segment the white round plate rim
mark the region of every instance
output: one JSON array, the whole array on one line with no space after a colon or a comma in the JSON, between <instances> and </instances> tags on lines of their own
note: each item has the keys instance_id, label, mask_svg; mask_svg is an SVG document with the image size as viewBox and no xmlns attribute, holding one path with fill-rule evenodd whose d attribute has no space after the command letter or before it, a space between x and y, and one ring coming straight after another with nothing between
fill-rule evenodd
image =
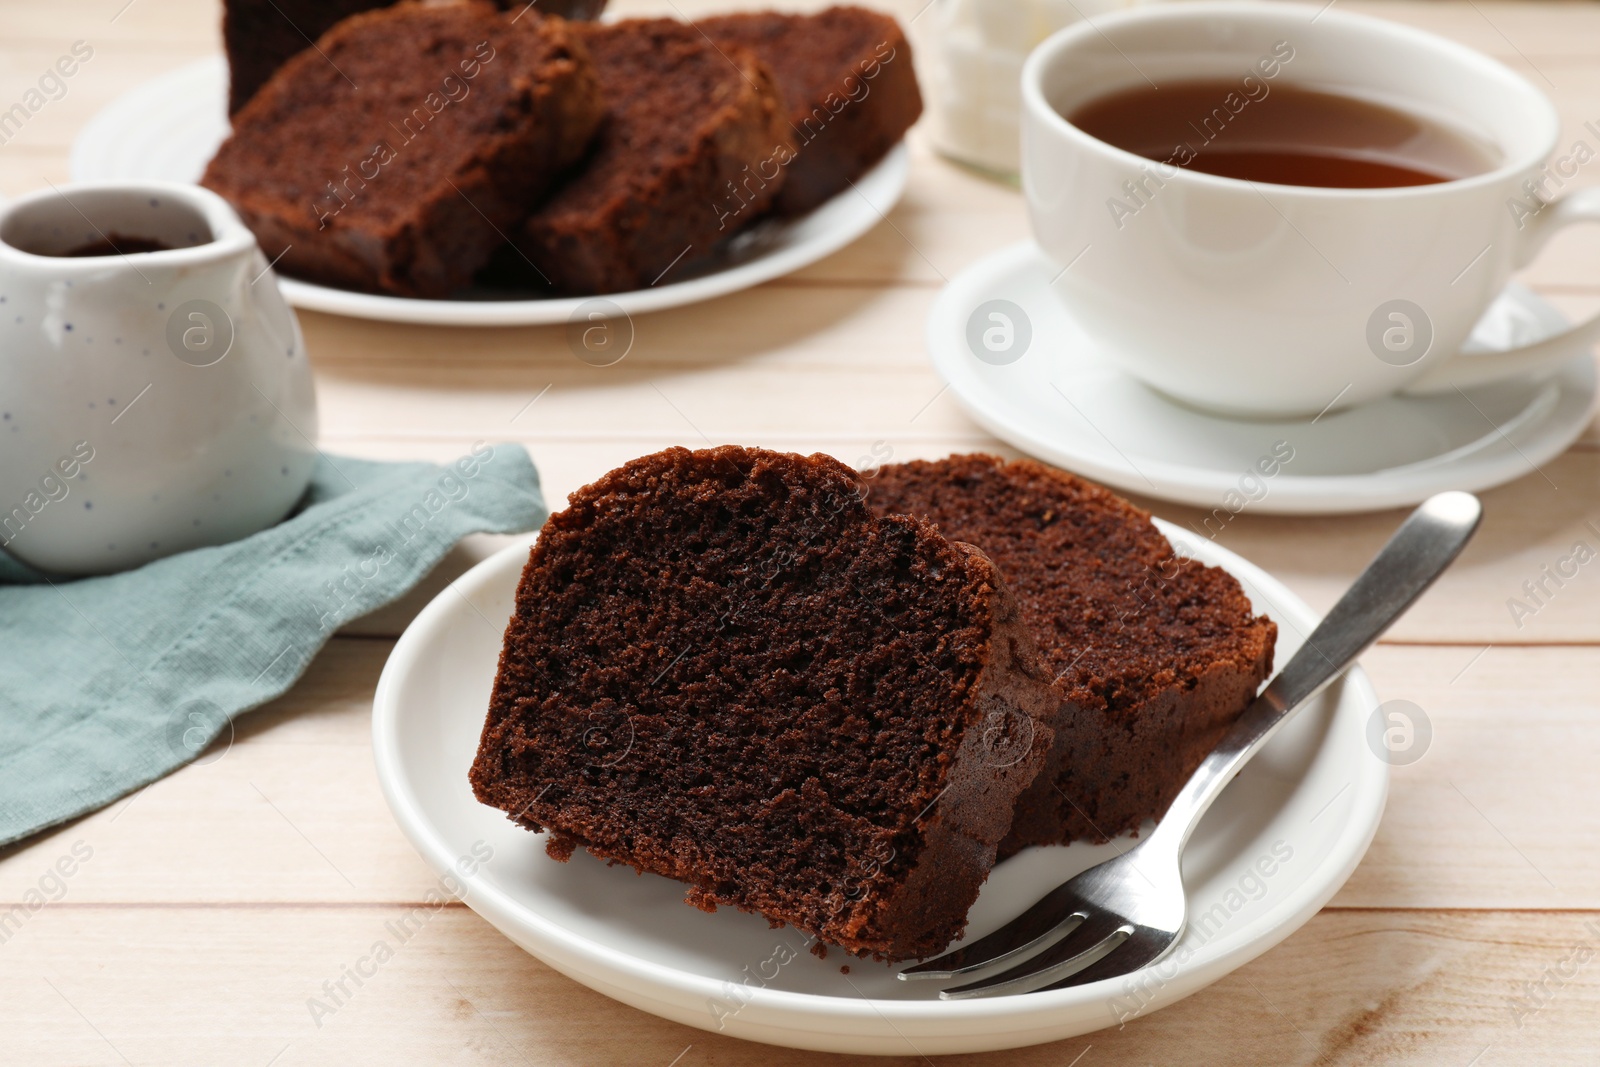
<instances>
[{"instance_id":1,"label":"white round plate rim","mask_svg":"<svg viewBox=\"0 0 1600 1067\"><path fill-rule=\"evenodd\" d=\"M474 593L499 583L516 584L535 534L478 563L434 598L402 633L383 668L374 696L373 750L380 787L403 833L436 872L453 872L465 886L464 901L515 943L563 973L614 998L678 1021L712 1030L701 1004L724 993L720 980L644 959L566 929L477 874L463 875L452 868L458 855L429 817L408 776L399 735L405 719L401 696L413 671L427 668L429 648L447 628L464 623ZM951 1002L848 998L754 987L724 1034L813 1050L903 1055L918 1036L956 1043L942 1052L997 1050L1061 1039L1109 1025L1103 1017L1087 1025L1062 1022L1063 1009L1102 1003L1115 979L1089 986L1022 996ZM1346 881L1364 855L1378 827L1387 794L1388 765L1368 755L1352 773L1348 812L1333 846L1319 855L1304 881L1238 929L1233 946L1196 961L1164 983L1140 1014L1180 1000L1273 947L1308 921ZM1235 573L1262 609L1299 633L1309 633L1319 619L1308 606L1268 573L1211 541L1199 543L1175 525L1155 521L1180 550ZM1335 701L1334 724L1378 706L1376 691L1358 665L1324 699Z\"/></svg>"},{"instance_id":2,"label":"white round plate rim","mask_svg":"<svg viewBox=\"0 0 1600 1067\"><path fill-rule=\"evenodd\" d=\"M298 308L373 320L422 325L463 326L563 325L588 302L607 300L624 314L646 313L696 303L749 288L807 267L855 241L878 224L902 197L909 175L909 151L903 140L852 186L786 227L799 229L817 222L819 211L838 216L829 226L810 225L817 231L789 245L687 280L629 292L522 300L424 300L347 291L281 276L277 278L286 298ZM146 136L153 125L167 126L174 114L191 120L214 102L220 108L227 67L221 57L209 57L168 72L129 90L89 119L72 145L70 170L74 181L115 180L135 176L118 172L116 149ZM193 182L198 175L165 174L166 179Z\"/></svg>"},{"instance_id":3,"label":"white round plate rim","mask_svg":"<svg viewBox=\"0 0 1600 1067\"><path fill-rule=\"evenodd\" d=\"M1004 280L1043 261L1038 245L1028 238L986 255L957 274L940 291L927 320L927 345L933 364L965 410L986 429L1022 451L1125 491L1207 508L1217 507L1223 495L1237 488L1240 471L1190 465L1142 456L1136 470L1108 459L1093 448L1075 447L1072 437L1043 435L1017 424L1000 398L1002 391L978 379L976 362L964 346L963 309L1004 293ZM1372 511L1414 505L1436 492L1451 489L1481 491L1532 473L1543 463L1561 454L1580 436L1592 417L1597 397L1595 361L1586 353L1579 355L1558 374L1564 401L1581 395L1585 401L1556 404L1527 439L1506 446L1461 450L1464 454L1452 459L1447 456L1361 474L1305 475L1282 473L1272 479L1270 494L1248 506L1262 514L1329 514ZM1557 314L1530 292L1538 310ZM1511 291L1527 292L1513 283Z\"/></svg>"}]
</instances>

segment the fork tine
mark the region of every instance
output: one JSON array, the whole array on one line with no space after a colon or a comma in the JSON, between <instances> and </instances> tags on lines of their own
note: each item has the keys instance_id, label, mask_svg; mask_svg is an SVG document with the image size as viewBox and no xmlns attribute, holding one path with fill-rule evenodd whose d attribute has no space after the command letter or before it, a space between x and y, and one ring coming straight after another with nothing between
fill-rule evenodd
<instances>
[{"instance_id":1,"label":"fork tine","mask_svg":"<svg viewBox=\"0 0 1600 1067\"><path fill-rule=\"evenodd\" d=\"M1161 960L1178 940L1176 935L1169 936L1164 932L1140 927L1118 948L1087 967L1063 979L1045 987L1040 991L1055 990L1089 984L1096 981L1123 976Z\"/></svg>"},{"instance_id":2,"label":"fork tine","mask_svg":"<svg viewBox=\"0 0 1600 1067\"><path fill-rule=\"evenodd\" d=\"M1008 970L996 975L940 992L940 998L945 1000L968 999L981 996L1032 992L1056 981L1099 960L1103 955L1116 949L1135 929L1118 916L1098 914L1085 920L1072 933L1043 952Z\"/></svg>"},{"instance_id":3,"label":"fork tine","mask_svg":"<svg viewBox=\"0 0 1600 1067\"><path fill-rule=\"evenodd\" d=\"M897 977L902 980L945 979L974 973L1014 961L1036 952L1073 932L1088 914L1078 906L1076 897L1064 884L1057 887L1004 926L962 948L902 970Z\"/></svg>"}]
</instances>

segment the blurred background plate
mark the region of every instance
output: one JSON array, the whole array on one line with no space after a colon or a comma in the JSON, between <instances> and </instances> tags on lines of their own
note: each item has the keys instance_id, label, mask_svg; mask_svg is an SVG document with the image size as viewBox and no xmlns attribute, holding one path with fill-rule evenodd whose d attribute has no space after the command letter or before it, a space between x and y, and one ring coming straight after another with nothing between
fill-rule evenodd
<instances>
[{"instance_id":1,"label":"blurred background plate","mask_svg":"<svg viewBox=\"0 0 1600 1067\"><path fill-rule=\"evenodd\" d=\"M671 282L636 291L580 297L537 297L486 289L470 290L460 299L426 300L353 292L278 276L286 298L297 307L354 317L405 323L490 326L560 324L599 308L604 315L634 314L691 304L745 289L803 268L849 244L881 222L902 196L909 171L909 153L902 142L850 188L795 221L763 221L737 237L725 251L684 271ZM70 171L74 181L145 179L197 182L229 130L226 109L227 66L220 56L183 66L126 93L92 118L73 142ZM585 306L600 299L611 306Z\"/></svg>"}]
</instances>

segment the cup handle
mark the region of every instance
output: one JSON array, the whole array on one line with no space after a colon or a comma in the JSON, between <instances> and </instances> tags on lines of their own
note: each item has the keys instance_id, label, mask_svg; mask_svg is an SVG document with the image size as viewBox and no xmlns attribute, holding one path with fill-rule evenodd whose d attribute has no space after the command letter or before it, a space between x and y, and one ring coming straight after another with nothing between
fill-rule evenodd
<instances>
[{"instance_id":1,"label":"cup handle","mask_svg":"<svg viewBox=\"0 0 1600 1067\"><path fill-rule=\"evenodd\" d=\"M1475 386L1518 375L1554 371L1600 340L1600 313L1562 332L1532 344L1503 351L1452 356L1404 387L1400 392L1413 395L1437 394ZM1570 224L1600 221L1600 187L1587 187L1573 192L1549 204L1535 216L1530 229L1524 234L1515 258L1515 267L1527 266L1556 231Z\"/></svg>"}]
</instances>

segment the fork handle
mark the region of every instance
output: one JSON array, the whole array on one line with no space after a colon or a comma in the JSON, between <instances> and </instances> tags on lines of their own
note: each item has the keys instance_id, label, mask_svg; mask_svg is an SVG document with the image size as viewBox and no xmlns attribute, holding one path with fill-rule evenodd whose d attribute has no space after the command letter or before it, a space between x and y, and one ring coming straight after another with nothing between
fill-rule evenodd
<instances>
[{"instance_id":1,"label":"fork handle","mask_svg":"<svg viewBox=\"0 0 1600 1067\"><path fill-rule=\"evenodd\" d=\"M1251 703L1180 791L1147 843L1154 849L1158 840L1180 853L1197 823L1222 790L1286 720L1330 684L1433 584L1469 541L1481 519L1481 504L1472 494L1452 491L1434 495L1418 507L1404 522L1267 688Z\"/></svg>"}]
</instances>

